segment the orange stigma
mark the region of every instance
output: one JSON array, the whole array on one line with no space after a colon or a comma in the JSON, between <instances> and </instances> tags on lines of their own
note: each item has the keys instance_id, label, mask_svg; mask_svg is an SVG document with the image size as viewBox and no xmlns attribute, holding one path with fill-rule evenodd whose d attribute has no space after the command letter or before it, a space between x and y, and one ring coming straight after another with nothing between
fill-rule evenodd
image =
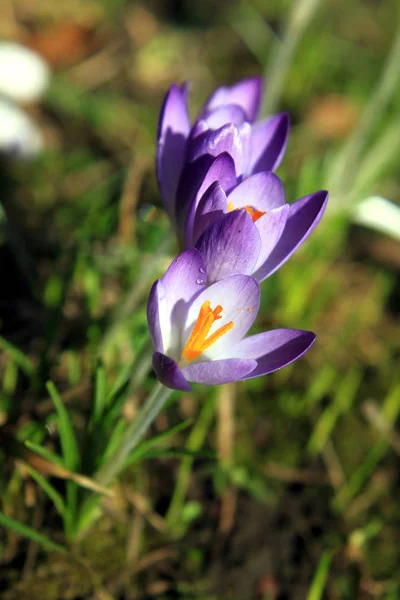
<instances>
[{"instance_id":1,"label":"orange stigma","mask_svg":"<svg viewBox=\"0 0 400 600\"><path fill-rule=\"evenodd\" d=\"M202 305L190 336L182 352L182 359L191 362L204 352L222 336L234 326L233 320L224 325L207 338L207 337L214 322L221 318L221 314L223 307L218 304L214 310L211 310L210 301L205 301Z\"/></svg>"},{"instance_id":2,"label":"orange stigma","mask_svg":"<svg viewBox=\"0 0 400 600\"><path fill-rule=\"evenodd\" d=\"M266 215L265 211L260 211L256 209L250 205L247 205L243 207L250 216L252 220L254 223L260 219L265 213ZM232 202L228 202L228 212L232 212L234 210L240 210L238 209L234 209L233 204Z\"/></svg>"}]
</instances>

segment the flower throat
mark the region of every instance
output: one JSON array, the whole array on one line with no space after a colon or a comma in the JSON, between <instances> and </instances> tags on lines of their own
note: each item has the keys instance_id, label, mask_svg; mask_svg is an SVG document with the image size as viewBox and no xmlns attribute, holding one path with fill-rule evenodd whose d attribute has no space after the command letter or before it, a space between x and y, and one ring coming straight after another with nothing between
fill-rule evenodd
<instances>
[{"instance_id":1,"label":"flower throat","mask_svg":"<svg viewBox=\"0 0 400 600\"><path fill-rule=\"evenodd\" d=\"M211 328L215 321L222 318L221 313L223 308L220 304L212 311L210 301L205 301L201 306L198 316L190 336L182 352L182 359L191 362L203 353L221 337L234 326L234 322L231 321L221 327L208 337Z\"/></svg>"}]
</instances>

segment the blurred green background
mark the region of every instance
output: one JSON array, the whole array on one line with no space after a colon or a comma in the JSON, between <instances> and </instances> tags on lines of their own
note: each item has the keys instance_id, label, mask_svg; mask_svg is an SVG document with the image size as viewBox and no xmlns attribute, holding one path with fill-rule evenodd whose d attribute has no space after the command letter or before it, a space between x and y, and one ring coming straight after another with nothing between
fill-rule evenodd
<instances>
[{"instance_id":1,"label":"blurred green background","mask_svg":"<svg viewBox=\"0 0 400 600\"><path fill-rule=\"evenodd\" d=\"M263 600L400 598L400 435L396 429L400 407L399 240L356 224L355 205L376 194L400 203L399 153L400 147L400 20L397 0L210 1L48 0L1 0L0 38L21 42L43 55L54 71L49 89L42 102L25 107L44 134L45 149L33 162L1 161L0 253L1 290L0 503L0 593L3 600L114 599ZM264 113L288 111L293 124L287 154L279 170L289 202L325 187L331 192L329 211L304 247L276 274L262 285L263 306L256 324L258 328L289 327L315 330L318 340L310 352L293 366L261 379L214 389L197 387L193 395L176 394L151 431L157 443L144 451L102 502L98 520L87 536L67 535L56 504L77 489L71 477L38 460L37 445L60 454L60 412L54 408L45 385L49 379L55 383L77 438L82 460L72 471L91 477L96 457L110 441L106 424L93 429L92 406L101 384L119 390L116 411L122 411L121 427L131 419L156 380L145 368L147 329L144 304L152 281L164 271L177 251L158 195L154 166L157 119L163 97L171 82L189 81L192 116L215 86L265 72ZM68 553L58 551L67 539Z\"/></svg>"}]
</instances>

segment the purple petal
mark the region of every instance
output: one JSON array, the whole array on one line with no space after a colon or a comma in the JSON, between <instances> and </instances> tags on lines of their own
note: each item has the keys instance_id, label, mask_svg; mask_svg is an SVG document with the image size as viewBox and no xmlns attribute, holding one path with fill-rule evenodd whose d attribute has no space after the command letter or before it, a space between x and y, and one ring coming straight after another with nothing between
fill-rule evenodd
<instances>
[{"instance_id":1,"label":"purple petal","mask_svg":"<svg viewBox=\"0 0 400 600\"><path fill-rule=\"evenodd\" d=\"M230 359L202 362L190 364L182 369L182 373L187 380L206 385L216 385L223 384L239 380L251 375L251 372L257 367L257 361L246 359L235 359Z\"/></svg>"},{"instance_id":2,"label":"purple petal","mask_svg":"<svg viewBox=\"0 0 400 600\"><path fill-rule=\"evenodd\" d=\"M158 128L157 161L157 175L164 204L169 212L173 214L177 188L185 157L186 149L186 142L190 129L190 124L187 106L187 90L185 85L181 90L175 83L166 95L160 116Z\"/></svg>"},{"instance_id":3,"label":"purple petal","mask_svg":"<svg viewBox=\"0 0 400 600\"><path fill-rule=\"evenodd\" d=\"M208 284L221 280L231 275L252 273L259 257L261 245L260 235L256 226L245 210L239 210L223 215L205 230L195 246L203 256L206 267Z\"/></svg>"},{"instance_id":4,"label":"purple petal","mask_svg":"<svg viewBox=\"0 0 400 600\"><path fill-rule=\"evenodd\" d=\"M198 251L194 249L189 249L181 254L174 260L161 280L165 293L166 302L162 315L161 326L163 341L163 350L168 353L170 349L178 347L181 343L180 335L185 325L189 308L194 299L204 289L207 278L204 260Z\"/></svg>"},{"instance_id":5,"label":"purple petal","mask_svg":"<svg viewBox=\"0 0 400 600\"><path fill-rule=\"evenodd\" d=\"M325 210L328 199L328 193L325 191L321 191L314 194L304 197L290 205L288 217L283 233L274 249L268 258L264 263L253 276L260 282L267 278L289 259L289 258L308 237L320 220Z\"/></svg>"},{"instance_id":6,"label":"purple petal","mask_svg":"<svg viewBox=\"0 0 400 600\"><path fill-rule=\"evenodd\" d=\"M227 191L232 189L235 185L237 180L235 170L235 166L231 156L227 153L223 153L214 159L207 156L201 158L197 161L186 166L184 169L178 191L178 197L182 201L177 207L177 212L176 217L179 229L186 232L185 242L186 247L190 247L193 234L193 224L198 203L211 184L218 180L223 190Z\"/></svg>"},{"instance_id":7,"label":"purple petal","mask_svg":"<svg viewBox=\"0 0 400 600\"><path fill-rule=\"evenodd\" d=\"M166 297L170 306L174 306L178 303L186 303L191 302L198 293L204 288L206 276L204 259L196 249L192 248L181 253L172 263L161 280L164 288Z\"/></svg>"},{"instance_id":8,"label":"purple petal","mask_svg":"<svg viewBox=\"0 0 400 600\"><path fill-rule=\"evenodd\" d=\"M249 161L249 155L251 128L248 123L244 123L239 127L231 123L229 123L215 130L211 129L204 132L191 139L188 146L187 159L191 163L202 156L207 155L216 157L220 154L226 152L231 156L234 161L237 175L242 174Z\"/></svg>"},{"instance_id":9,"label":"purple petal","mask_svg":"<svg viewBox=\"0 0 400 600\"><path fill-rule=\"evenodd\" d=\"M192 389L190 385L187 381L176 361L166 355L156 351L153 355L153 368L159 381L164 385L169 388L181 391L191 391Z\"/></svg>"},{"instance_id":10,"label":"purple petal","mask_svg":"<svg viewBox=\"0 0 400 600\"><path fill-rule=\"evenodd\" d=\"M279 165L285 152L287 144L289 129L289 116L283 113L268 119L256 125L253 129L251 139L251 158L248 167L248 173L250 174L262 171L274 171Z\"/></svg>"},{"instance_id":11,"label":"purple petal","mask_svg":"<svg viewBox=\"0 0 400 600\"><path fill-rule=\"evenodd\" d=\"M217 108L209 113L204 119L210 129L217 129L229 123L232 123L239 126L246 121L246 116L243 110L240 106L231 104L233 105L225 105Z\"/></svg>"},{"instance_id":12,"label":"purple petal","mask_svg":"<svg viewBox=\"0 0 400 600\"><path fill-rule=\"evenodd\" d=\"M194 124L191 130L189 138L190 140L205 132L210 130L210 127L207 121L203 119L201 119Z\"/></svg>"},{"instance_id":13,"label":"purple petal","mask_svg":"<svg viewBox=\"0 0 400 600\"><path fill-rule=\"evenodd\" d=\"M290 205L284 203L284 205L274 209L262 216L255 224L259 233L261 241L261 246L257 263L256 263L253 273L259 270L266 261L278 243L284 231L288 217L290 208Z\"/></svg>"},{"instance_id":14,"label":"purple petal","mask_svg":"<svg viewBox=\"0 0 400 600\"><path fill-rule=\"evenodd\" d=\"M260 287L256 280L246 275L233 275L217 282L204 290L194 301L190 307L187 319L187 326L183 338L187 341L198 317L201 305L208 300L213 311L219 304L222 308L221 318L215 321L210 331L210 335L228 323L233 322L233 328L223 334L206 352L207 359L220 359L232 356L229 352L239 340L243 338L252 325L258 312L260 299Z\"/></svg>"},{"instance_id":15,"label":"purple petal","mask_svg":"<svg viewBox=\"0 0 400 600\"><path fill-rule=\"evenodd\" d=\"M156 350L160 352L164 351L162 331L163 314L166 309L165 305L166 303L164 287L159 279L153 285L150 292L147 305L147 318L149 330L153 345Z\"/></svg>"},{"instance_id":16,"label":"purple petal","mask_svg":"<svg viewBox=\"0 0 400 600\"><path fill-rule=\"evenodd\" d=\"M285 194L283 184L279 178L274 174L268 171L264 171L253 175L244 180L229 194L227 199L232 205L233 209L243 208L246 206L250 206L260 211L267 212L275 208L282 206L285 202Z\"/></svg>"},{"instance_id":17,"label":"purple petal","mask_svg":"<svg viewBox=\"0 0 400 600\"><path fill-rule=\"evenodd\" d=\"M190 246L194 246L207 227L225 213L227 209L227 200L226 195L218 181L215 181L208 189L202 197L197 207L194 218L193 227L193 234L190 242Z\"/></svg>"},{"instance_id":18,"label":"purple petal","mask_svg":"<svg viewBox=\"0 0 400 600\"><path fill-rule=\"evenodd\" d=\"M258 77L251 77L242 80L230 87L218 87L206 102L201 112L202 117L218 107L230 104L234 104L240 106L245 112L248 121L252 122L256 119L260 106L262 87L262 79Z\"/></svg>"},{"instance_id":19,"label":"purple petal","mask_svg":"<svg viewBox=\"0 0 400 600\"><path fill-rule=\"evenodd\" d=\"M285 367L299 358L311 347L316 338L315 334L311 332L291 329L279 329L261 333L241 340L231 353L236 356L244 358L251 358L257 360L257 367L248 375L243 378L245 379L252 378L264 375Z\"/></svg>"}]
</instances>

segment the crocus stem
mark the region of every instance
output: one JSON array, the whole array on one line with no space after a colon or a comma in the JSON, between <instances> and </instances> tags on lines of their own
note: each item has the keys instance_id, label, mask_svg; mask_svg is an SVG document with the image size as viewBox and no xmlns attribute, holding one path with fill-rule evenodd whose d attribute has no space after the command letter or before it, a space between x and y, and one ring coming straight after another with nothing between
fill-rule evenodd
<instances>
[{"instance_id":1,"label":"crocus stem","mask_svg":"<svg viewBox=\"0 0 400 600\"><path fill-rule=\"evenodd\" d=\"M157 383L134 420L129 426L122 438L119 446L115 453L111 456L99 470L95 476L95 480L103 485L108 485L123 468L126 460L128 456L144 435L164 406L172 391L171 389L167 388L160 383Z\"/></svg>"}]
</instances>

